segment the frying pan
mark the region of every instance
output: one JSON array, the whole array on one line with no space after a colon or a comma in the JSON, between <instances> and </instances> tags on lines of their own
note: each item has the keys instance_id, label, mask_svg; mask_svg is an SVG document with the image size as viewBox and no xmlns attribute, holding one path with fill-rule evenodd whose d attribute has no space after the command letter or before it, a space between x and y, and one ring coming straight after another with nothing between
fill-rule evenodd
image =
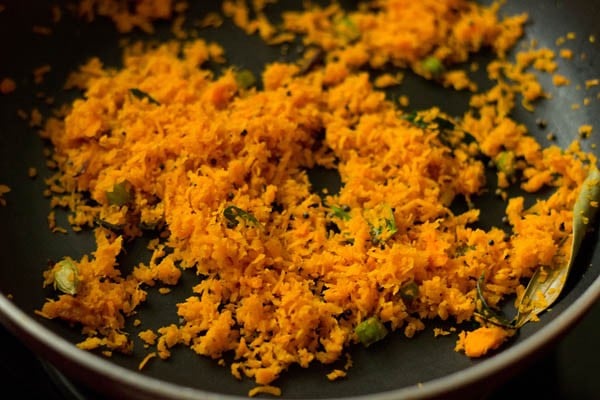
<instances>
[{"instance_id":1,"label":"frying pan","mask_svg":"<svg viewBox=\"0 0 600 400\"><path fill-rule=\"evenodd\" d=\"M73 345L81 339L77 329L60 322L43 319L34 313L51 293L42 288L42 273L48 262L69 255L76 258L93 250L93 238L87 233L62 235L49 232L46 219L50 208L48 199L43 197L44 178L50 175L43 156L44 144L33 127L19 117L19 113L36 107L43 113L49 113L52 107L44 101L49 95L58 103L72 100L74 94L61 92L61 87L68 73L91 56L98 56L108 65L119 65L119 36L110 22L100 18L91 23L84 23L66 13L50 36L32 32L32 26L49 25L51 15L48 3L23 0L5 2L5 8L0 14L0 77L12 77L19 87L14 93L0 97L0 181L13 189L6 195L7 205L0 208L0 322L32 350L66 376L112 398L145 399L243 399L254 382L233 379L228 369L187 349L174 349L172 359L150 363L141 373L137 368L142 351L132 357L115 355L109 359L78 349ZM445 326L442 321L432 321L424 332L411 339L393 333L375 347L350 349L354 362L347 379L329 383L324 376L331 369L316 365L306 369L293 367L275 383L283 389L283 398L323 399L348 398L376 400L478 397L515 373L538 355L547 350L580 320L600 295L600 248L597 234L593 232L585 238L565 290L550 312L543 313L539 322L526 324L509 346L489 357L473 360L453 351L455 336L433 338L432 328ZM600 70L600 50L593 38L600 40L600 1L572 0L508 0L500 12L508 14L527 12L531 16L523 41L536 40L540 46L556 48L555 39L572 31L577 37L566 45L577 55L572 61L558 60L561 73L571 78L571 86L558 89L543 81L554 98L539 104L533 113L517 107L513 117L526 125L542 144L548 144L547 134L554 132L558 146L564 147L577 137L579 125L599 123L600 103L593 88L586 90L584 81L595 78ZM222 28L204 31L201 35L224 45L229 63L259 72L265 61L282 58L281 51L248 36L227 22ZM467 107L468 96L464 93L450 92L409 73L399 92L409 94L414 110L438 105L450 115L460 115ZM194 277L184 274L180 286L171 296L162 296L150 291L148 302L141 311L144 320L157 324L167 323L176 303L183 299ZM497 222L503 209L492 196L483 196L476 201L484 208L482 226ZM128 248L123 263L132 265L145 257L143 240ZM217 1L191 3L189 13L197 16L220 7ZM45 64L52 65L42 84L35 83L32 70ZM316 186L335 186L331 178L316 171L310 175ZM600 142L600 135L594 132L583 144L583 150L593 151ZM168 24L158 24L156 38L167 38ZM273 6L275 14L285 7L300 7L300 1ZM38 169L38 176L30 179L27 172L30 167ZM133 32L129 38L148 38L144 33ZM541 118L548 123L544 129L535 122ZM474 58L481 62L487 61L484 53ZM355 7L357 2L347 1L344 6ZM585 97L592 99L589 105L582 105Z\"/></svg>"}]
</instances>

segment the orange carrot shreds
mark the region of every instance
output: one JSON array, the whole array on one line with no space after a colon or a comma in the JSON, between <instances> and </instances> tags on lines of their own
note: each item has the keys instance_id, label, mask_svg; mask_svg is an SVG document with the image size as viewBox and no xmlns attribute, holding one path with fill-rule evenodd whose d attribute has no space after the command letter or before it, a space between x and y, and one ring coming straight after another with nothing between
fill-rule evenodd
<instances>
[{"instance_id":1,"label":"orange carrot shreds","mask_svg":"<svg viewBox=\"0 0 600 400\"><path fill-rule=\"evenodd\" d=\"M37 34L39 35L43 35L47 36L52 34L52 28L45 26L38 25L34 25L32 28L32 31Z\"/></svg>"},{"instance_id":2,"label":"orange carrot shreds","mask_svg":"<svg viewBox=\"0 0 600 400\"><path fill-rule=\"evenodd\" d=\"M427 1L421 2L401 1L377 2L378 12L360 11L346 13L336 4L323 8L313 7L309 10L283 13L284 29L302 35L306 44L317 45L329 52L331 57L343 58L344 53L360 48L367 54L364 62L376 68L389 62L402 67L409 66L418 73L430 76L429 72L423 69L421 62L428 56L434 56L443 63L452 64L466 61L470 53L479 51L482 47L491 47L501 58L523 33L523 25L527 19L527 15L509 17L500 21L498 16L499 2L487 8L468 1L445 2Z\"/></svg>"},{"instance_id":3,"label":"orange carrot shreds","mask_svg":"<svg viewBox=\"0 0 600 400\"><path fill-rule=\"evenodd\" d=\"M544 148L511 114L521 96L530 110L536 100L547 98L537 73L557 74L553 51L530 46L509 59L506 52L521 35L526 16L498 18L498 3L487 8L461 0L451 2L390 0L377 2L375 8L346 13L336 4L283 14L283 31L301 35L305 43L320 46L297 63L272 62L261 71L260 89L230 66L217 75L208 69L208 61L225 60L222 47L199 40L148 45L130 42L124 49L121 69L107 68L98 58L89 61L69 77L67 86L82 88L84 95L44 120L40 134L53 146L47 160L55 169L46 182L51 205L66 209L73 229L93 227L97 246L92 254L55 263L44 273L44 283L62 292L42 305L40 316L62 319L82 327L82 348L131 353L133 343L123 331L151 287L167 296L186 273L197 282L176 309L178 322L144 331L138 335L159 359L168 359L175 346L183 346L224 366L228 365L233 377L251 379L258 385L249 395L280 393L273 383L292 366L308 367L315 363L330 364L348 356L345 370L331 373L340 378L352 363L346 352L353 343L372 344L394 330L410 338L424 329L428 320L477 321L480 291L489 307L497 309L508 296L523 294L523 283L541 266L555 267L572 235L574 202L587 174L598 161L575 141L565 150L554 145ZM461 118L451 118L436 107L411 113L401 110L359 67L389 64L407 67L450 88L471 88L468 74L447 68L487 45L498 56L486 70L494 85L482 93L474 86L469 109ZM477 228L481 212L473 199L490 189L485 169L493 168L498 177L498 193L504 197L508 235L502 227ZM277 35L260 16L268 2L224 1L225 15L248 30L270 40ZM461 335L456 348L474 358L501 346L510 333L500 328L486 328ZM126 244L142 236L151 230L156 238L147 246L151 260L137 264L126 275L117 263ZM315 190L306 172L316 167L336 169L343 184L338 192ZM510 187L533 193L552 187L551 193L526 209L524 197L508 197ZM469 209L458 214L451 207L454 200L464 201Z\"/></svg>"},{"instance_id":4,"label":"orange carrot shreds","mask_svg":"<svg viewBox=\"0 0 600 400\"><path fill-rule=\"evenodd\" d=\"M0 206L6 206L7 202L5 198L4 199L4 195L10 192L11 190L12 189L8 186L3 184L0 184Z\"/></svg>"},{"instance_id":5,"label":"orange carrot shreds","mask_svg":"<svg viewBox=\"0 0 600 400\"><path fill-rule=\"evenodd\" d=\"M9 94L15 91L17 86L14 80L10 78L3 78L0 82L0 93L3 94Z\"/></svg>"},{"instance_id":6,"label":"orange carrot shreds","mask_svg":"<svg viewBox=\"0 0 600 400\"><path fill-rule=\"evenodd\" d=\"M327 374L327 376L328 380L332 381L346 377L347 373L348 372L338 369L336 369Z\"/></svg>"},{"instance_id":7,"label":"orange carrot shreds","mask_svg":"<svg viewBox=\"0 0 600 400\"><path fill-rule=\"evenodd\" d=\"M34 81L36 84L40 84L43 82L44 78L51 70L51 66L49 65L43 65L33 70Z\"/></svg>"},{"instance_id":8,"label":"orange carrot shreds","mask_svg":"<svg viewBox=\"0 0 600 400\"><path fill-rule=\"evenodd\" d=\"M378 88L384 88L397 85L401 83L402 81L402 76L394 75L388 73L380 75L376 78L374 82L374 86Z\"/></svg>"},{"instance_id":9,"label":"orange carrot shreds","mask_svg":"<svg viewBox=\"0 0 600 400\"><path fill-rule=\"evenodd\" d=\"M34 127L41 127L43 123L43 116L39 109L35 108L34 107L31 111L29 118L29 126Z\"/></svg>"},{"instance_id":10,"label":"orange carrot shreds","mask_svg":"<svg viewBox=\"0 0 600 400\"><path fill-rule=\"evenodd\" d=\"M559 53L560 57L566 59L570 60L574 58L573 57L574 55L572 50L564 48L565 49L561 49Z\"/></svg>"},{"instance_id":11,"label":"orange carrot shreds","mask_svg":"<svg viewBox=\"0 0 600 400\"><path fill-rule=\"evenodd\" d=\"M138 370L142 370L151 359L156 357L158 353L152 352L148 354L147 354L138 366Z\"/></svg>"},{"instance_id":12,"label":"orange carrot shreds","mask_svg":"<svg viewBox=\"0 0 600 400\"><path fill-rule=\"evenodd\" d=\"M581 125L578 130L578 135L579 133L580 137L585 138L589 137L591 135L593 128L593 126L588 124L584 124L586 125Z\"/></svg>"},{"instance_id":13,"label":"orange carrot shreds","mask_svg":"<svg viewBox=\"0 0 600 400\"><path fill-rule=\"evenodd\" d=\"M261 386L258 386L249 390L248 395L250 397L254 397L260 394L268 394L274 396L280 396L281 394L281 389L277 387L269 385L265 385Z\"/></svg>"},{"instance_id":14,"label":"orange carrot shreds","mask_svg":"<svg viewBox=\"0 0 600 400\"><path fill-rule=\"evenodd\" d=\"M496 349L501 346L503 342L509 338L509 333L503 328L493 326L491 327L482 327L470 332L461 332L459 335L459 340L457 346L457 351L464 351L469 357L476 358L483 356L488 352Z\"/></svg>"},{"instance_id":15,"label":"orange carrot shreds","mask_svg":"<svg viewBox=\"0 0 600 400\"><path fill-rule=\"evenodd\" d=\"M149 345L153 345L155 344L158 337L153 331L149 330L141 331L138 335L143 341Z\"/></svg>"},{"instance_id":16,"label":"orange carrot shreds","mask_svg":"<svg viewBox=\"0 0 600 400\"><path fill-rule=\"evenodd\" d=\"M52 22L56 24L60 22L62 18L62 11L59 5L54 5L51 7L52 21Z\"/></svg>"},{"instance_id":17,"label":"orange carrot shreds","mask_svg":"<svg viewBox=\"0 0 600 400\"><path fill-rule=\"evenodd\" d=\"M171 18L174 12L175 3L171 0L143 0L135 2L135 9L131 10L126 2L115 0L81 0L78 4L78 11L79 15L88 21L93 21L97 16L110 18L113 22L119 32L126 33L138 28L147 33L154 32L153 22L157 20L163 20Z\"/></svg>"},{"instance_id":18,"label":"orange carrot shreds","mask_svg":"<svg viewBox=\"0 0 600 400\"><path fill-rule=\"evenodd\" d=\"M599 85L600 85L600 79L589 79L591 80L586 80L585 85L586 89L591 89L589 88L595 87Z\"/></svg>"},{"instance_id":19,"label":"orange carrot shreds","mask_svg":"<svg viewBox=\"0 0 600 400\"><path fill-rule=\"evenodd\" d=\"M554 74L552 77L552 81L555 86L565 86L570 84L570 80L566 77L564 75L558 74Z\"/></svg>"}]
</instances>

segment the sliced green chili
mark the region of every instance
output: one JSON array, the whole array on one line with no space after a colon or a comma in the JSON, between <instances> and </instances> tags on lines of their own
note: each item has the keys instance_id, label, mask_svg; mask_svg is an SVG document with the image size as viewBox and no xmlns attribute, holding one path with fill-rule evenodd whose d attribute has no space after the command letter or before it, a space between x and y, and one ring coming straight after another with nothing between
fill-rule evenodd
<instances>
[{"instance_id":1,"label":"sliced green chili","mask_svg":"<svg viewBox=\"0 0 600 400\"><path fill-rule=\"evenodd\" d=\"M429 73L434 77L438 77L446 70L443 64L437 57L433 56L429 56L422 61L422 66L425 71Z\"/></svg>"},{"instance_id":2,"label":"sliced green chili","mask_svg":"<svg viewBox=\"0 0 600 400\"><path fill-rule=\"evenodd\" d=\"M353 20L347 16L345 16L337 20L336 26L336 30L339 36L340 36L349 42L353 42L360 38L361 33L359 27L355 24Z\"/></svg>"},{"instance_id":3,"label":"sliced green chili","mask_svg":"<svg viewBox=\"0 0 600 400\"><path fill-rule=\"evenodd\" d=\"M495 157L494 162L498 170L499 171L504 173L508 178L514 175L516 170L515 166L516 154L512 151L502 151Z\"/></svg>"},{"instance_id":4,"label":"sliced green chili","mask_svg":"<svg viewBox=\"0 0 600 400\"><path fill-rule=\"evenodd\" d=\"M419 294L419 288L417 284L412 280L411 280L400 287L399 291L400 297L404 300L408 302L410 302L417 298Z\"/></svg>"},{"instance_id":5,"label":"sliced green chili","mask_svg":"<svg viewBox=\"0 0 600 400\"><path fill-rule=\"evenodd\" d=\"M123 181L114 185L112 191L106 191L106 197L109 205L115 205L120 207L125 205L129 203L132 199L132 195L130 189L130 185L127 181Z\"/></svg>"},{"instance_id":6,"label":"sliced green chili","mask_svg":"<svg viewBox=\"0 0 600 400\"><path fill-rule=\"evenodd\" d=\"M387 328L385 326L378 318L373 316L365 320L358 324L355 328L355 332L360 342L366 347L368 347L374 343L381 340L387 336L388 332Z\"/></svg>"},{"instance_id":7,"label":"sliced green chili","mask_svg":"<svg viewBox=\"0 0 600 400\"><path fill-rule=\"evenodd\" d=\"M237 84L239 88L247 89L255 85L256 79L252 71L247 69L243 69L235 72L235 79Z\"/></svg>"},{"instance_id":8,"label":"sliced green chili","mask_svg":"<svg viewBox=\"0 0 600 400\"><path fill-rule=\"evenodd\" d=\"M63 259L56 264L54 275L54 283L53 283L55 290L59 290L64 293L71 295L75 295L77 292L79 284L79 272L77 267L74 262L69 259Z\"/></svg>"}]
</instances>

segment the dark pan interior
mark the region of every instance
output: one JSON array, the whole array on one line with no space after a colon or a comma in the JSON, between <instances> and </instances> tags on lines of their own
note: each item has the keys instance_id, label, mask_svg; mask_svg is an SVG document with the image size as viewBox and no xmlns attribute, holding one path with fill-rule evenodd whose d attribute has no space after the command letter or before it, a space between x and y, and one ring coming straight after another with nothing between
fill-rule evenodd
<instances>
[{"instance_id":1,"label":"dark pan interior","mask_svg":"<svg viewBox=\"0 0 600 400\"><path fill-rule=\"evenodd\" d=\"M51 109L39 92L54 97L57 103L68 101L78 94L61 92L61 87L68 73L91 56L99 56L107 65L118 65L120 57L119 38L110 22L100 19L88 25L66 14L50 36L32 33L32 25L50 25L49 2L8 2L0 17L0 77L9 76L16 80L18 89L10 95L0 96L0 181L13 189L5 196L8 204L0 209L0 292L11 299L0 298L0 320L14 333L68 375L85 382L110 395L125 395L130 398L191 398L243 396L254 386L250 380L234 380L228 369L185 348L176 349L168 361L152 362L139 374L137 365L146 353L139 342L133 357L113 356L109 361L78 350L69 344L81 339L77 330L59 322L46 320L33 314L52 293L42 288L42 272L50 261L69 255L76 258L93 250L93 236L88 233L52 234L47 227L49 200L42 196L45 178L50 176L43 154L44 144L33 127L17 115L19 110L30 111L34 106L46 115ZM375 347L351 349L354 364L346 379L330 383L324 375L332 368L315 365L307 369L293 368L275 383L283 389L283 398L333 398L363 396L378 398L413 398L462 396L479 393L493 385L486 378L495 375L497 383L518 370L517 365L550 344L583 315L600 293L600 254L597 235L592 234L585 239L566 290L550 313L544 314L539 323L526 325L512 344L501 353L483 360L471 360L454 351L455 336L433 338L432 328L447 326L442 322L432 322L424 332L409 340L398 334L391 335ZM535 38L540 45L555 49L558 37L574 31L576 39L567 43L576 56L572 61L558 60L560 72L571 79L571 85L559 89L552 86L548 78L543 81L554 98L539 104L533 114L519 107L513 115L546 145L546 134L553 132L559 145L564 147L577 137L580 124L598 124L600 111L599 89L585 89L585 81L600 77L600 29L597 23L600 13L600 1L508 0L502 10L507 14L527 11L531 17L523 43ZM204 31L204 37L224 45L229 63L259 71L264 62L283 58L280 49L270 47L227 23L221 29ZM405 83L392 96L407 92L411 99L411 107L419 109L437 105L450 114L459 115L466 109L468 98L466 93L451 93L408 73ZM155 327L175 321L175 304L185 298L196 276L185 273L180 286L171 296L162 296L150 289L148 303L140 311L143 320ZM482 225L498 224L504 205L490 194L477 199L484 209ZM141 240L130 248L122 264L130 265L148 255ZM200 16L209 9L218 9L218 3L205 1L192 4L189 13ZM34 83L32 71L45 63L53 67L41 85ZM582 141L584 150L594 151L600 142L599 125L589 138ZM330 178L316 171L311 176L316 186L336 184ZM158 36L165 39L169 34L169 24L159 25ZM26 175L29 167L36 167L40 174L33 179ZM285 7L300 7L300 1L285 1ZM535 121L541 118L547 121L547 127L541 129ZM475 58L482 63L489 59L483 54ZM582 105L585 97L592 99L589 105ZM59 215L59 222L65 227L64 215ZM135 33L131 37L144 38L145 34ZM356 2L346 1L348 7L356 6ZM298 53L289 50L287 59Z\"/></svg>"}]
</instances>

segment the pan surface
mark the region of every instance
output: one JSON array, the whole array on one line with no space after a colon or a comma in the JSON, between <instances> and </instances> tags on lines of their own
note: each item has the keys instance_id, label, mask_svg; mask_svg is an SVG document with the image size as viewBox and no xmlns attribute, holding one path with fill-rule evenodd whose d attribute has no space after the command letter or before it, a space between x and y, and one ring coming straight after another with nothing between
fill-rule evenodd
<instances>
[{"instance_id":1,"label":"pan surface","mask_svg":"<svg viewBox=\"0 0 600 400\"><path fill-rule=\"evenodd\" d=\"M12 188L4 197L8 204L0 209L0 321L26 344L68 376L81 381L110 396L134 399L223 399L244 397L254 385L250 380L234 380L229 370L186 349L176 349L168 361L151 363L140 373L137 368L143 353L130 357L115 355L109 359L79 350L74 346L81 338L77 329L34 315L50 292L42 288L42 274L50 260L60 259L66 254L77 258L93 250L93 236L85 233L63 235L50 232L46 223L51 204L42 194L45 188L43 179L50 175L44 156L44 144L37 134L37 129L19 116L37 107L44 114L51 112L52 106L45 101L52 96L56 103L72 99L60 89L69 72L92 56L97 56L109 65L118 65L120 57L119 36L108 21L100 19L88 24L66 14L50 36L32 32L32 27L47 25L52 15L49 6L23 2L8 2L0 15L0 32L5 39L0 44L0 78L8 76L16 80L18 91L0 97L0 183ZM449 327L442 322L435 322L411 340L394 333L369 350L359 347L351 349L354 364L345 380L330 382L324 377L331 369L316 364L307 369L293 368L276 381L285 398L359 398L380 399L456 397L477 396L489 388L489 378L494 375L500 382L546 348L573 326L600 296L600 253L597 234L593 232L585 238L565 290L550 312L542 314L540 322L524 325L515 341L492 357L473 360L453 351L455 336L433 337L433 327ZM548 144L547 133L554 132L558 146L564 147L579 136L578 129L583 124L597 125L600 112L598 91L586 88L585 82L597 78L600 70L600 30L596 22L600 16L600 1L506 1L501 13L512 14L526 11L531 16L523 41L536 40L540 46L556 49L556 38L575 33L569 45L576 57L572 60L558 60L561 73L571 78L571 85L559 89L546 82L553 98L538 105L533 113L517 107L514 114L516 120L525 124L541 143ZM206 38L224 45L229 63L259 71L266 61L280 59L282 52L226 23L221 29L205 31ZM438 105L449 114L459 115L466 110L468 98L466 94L451 93L410 74L400 90L410 95L412 108L420 109ZM173 296L162 296L152 291L142 311L144 318L158 325L168 323L176 304L188 293L176 290ZM487 205L483 224L497 223L503 211L490 197L479 201ZM124 263L133 263L147 256L141 242L129 248ZM218 2L198 2L190 7L190 15L201 15L209 10L218 10ZM594 152L600 142L600 136L595 132L583 142L583 150ZM44 65L52 65L42 84L36 83L32 71ZM168 36L169 25L158 26L157 38ZM184 274L180 286L190 286L195 278ZM27 176L31 166L39 171L35 179ZM316 177L320 184L331 185L327 178ZM540 118L548 123L544 129L536 123ZM143 38L144 34L134 32L133 37Z\"/></svg>"}]
</instances>

